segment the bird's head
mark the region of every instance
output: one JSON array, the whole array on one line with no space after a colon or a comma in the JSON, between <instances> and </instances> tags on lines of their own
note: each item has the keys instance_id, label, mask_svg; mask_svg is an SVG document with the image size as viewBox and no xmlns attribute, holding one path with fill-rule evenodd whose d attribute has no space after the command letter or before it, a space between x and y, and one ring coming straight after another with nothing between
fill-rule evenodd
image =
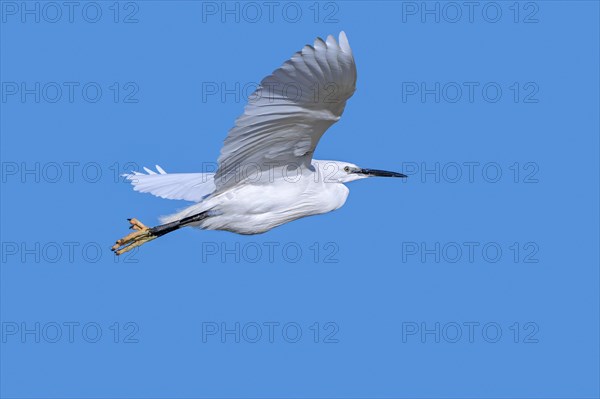
<instances>
[{"instance_id":1,"label":"bird's head","mask_svg":"<svg viewBox=\"0 0 600 399\"><path fill-rule=\"evenodd\" d=\"M406 179L407 175L401 173L375 169L362 168L352 163L340 161L324 161L320 160L312 162L319 168L321 175L325 182L330 182L345 183L370 177L401 177Z\"/></svg>"}]
</instances>

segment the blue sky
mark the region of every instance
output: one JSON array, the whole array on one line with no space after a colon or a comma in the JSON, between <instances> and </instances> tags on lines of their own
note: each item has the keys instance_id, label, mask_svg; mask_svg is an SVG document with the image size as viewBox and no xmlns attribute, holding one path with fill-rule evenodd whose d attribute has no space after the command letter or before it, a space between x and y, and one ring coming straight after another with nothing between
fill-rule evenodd
<instances>
[{"instance_id":1,"label":"blue sky","mask_svg":"<svg viewBox=\"0 0 600 399\"><path fill-rule=\"evenodd\" d=\"M157 1L56 3L3 1L1 32L1 305L0 394L4 397L591 397L599 396L598 137L598 2L477 2L473 4L434 2L229 2ZM357 89L340 121L322 139L314 158L345 160L365 167L403 171L409 179L372 179L351 183L347 205L330 214L302 219L257 236L185 229L161 238L126 257L114 258L108 247L127 230L126 218L134 216L147 223L188 204L135 193L118 175L138 167L158 164L170 172L194 172L212 168L227 132L244 107L247 90L316 37L346 31L359 69Z\"/></svg>"}]
</instances>

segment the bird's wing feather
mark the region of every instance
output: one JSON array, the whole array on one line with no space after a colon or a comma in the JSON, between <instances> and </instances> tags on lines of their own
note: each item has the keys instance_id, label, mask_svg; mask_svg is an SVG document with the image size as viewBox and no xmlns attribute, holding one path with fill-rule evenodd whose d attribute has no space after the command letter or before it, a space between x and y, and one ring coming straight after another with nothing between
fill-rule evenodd
<instances>
[{"instance_id":1,"label":"bird's wing feather","mask_svg":"<svg viewBox=\"0 0 600 399\"><path fill-rule=\"evenodd\" d=\"M131 181L135 191L146 193L150 193L156 196L167 199L192 201L199 202L215 190L214 179L214 173L166 173L160 166L156 165L157 173L150 169L144 167L146 173L136 172L124 175L127 180Z\"/></svg>"},{"instance_id":2,"label":"bird's wing feather","mask_svg":"<svg viewBox=\"0 0 600 399\"><path fill-rule=\"evenodd\" d=\"M352 52L345 34L341 32L339 36L339 43L330 35L325 42L318 37L312 46L308 45L263 80L255 92L251 95L242 115L237 118L235 125L229 132L219 158L219 168L215 176L217 192L244 179L240 174L246 165L263 170L277 166L290 165L309 166L315 149L322 135L334 123L340 119L347 101L355 91L356 69Z\"/></svg>"}]
</instances>

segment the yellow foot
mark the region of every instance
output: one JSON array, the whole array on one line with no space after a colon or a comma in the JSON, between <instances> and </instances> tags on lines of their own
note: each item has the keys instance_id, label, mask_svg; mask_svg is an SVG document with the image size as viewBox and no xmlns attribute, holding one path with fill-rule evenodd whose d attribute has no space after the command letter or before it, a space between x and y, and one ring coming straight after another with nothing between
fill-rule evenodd
<instances>
[{"instance_id":1,"label":"yellow foot","mask_svg":"<svg viewBox=\"0 0 600 399\"><path fill-rule=\"evenodd\" d=\"M120 255L144 244L145 243L157 238L157 236L152 235L150 229L138 220L134 218L132 219L128 219L130 224L131 224L130 229L136 230L136 232L130 234L116 241L115 245L111 249L116 255Z\"/></svg>"}]
</instances>

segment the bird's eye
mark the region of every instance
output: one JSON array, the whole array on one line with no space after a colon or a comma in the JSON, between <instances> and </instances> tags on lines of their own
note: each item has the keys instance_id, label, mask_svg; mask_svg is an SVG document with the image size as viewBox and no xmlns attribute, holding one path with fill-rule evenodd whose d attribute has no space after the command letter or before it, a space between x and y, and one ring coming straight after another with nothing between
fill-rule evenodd
<instances>
[{"instance_id":1,"label":"bird's eye","mask_svg":"<svg viewBox=\"0 0 600 399\"><path fill-rule=\"evenodd\" d=\"M344 169L345 172L350 172L350 167L349 166L345 166Z\"/></svg>"}]
</instances>

